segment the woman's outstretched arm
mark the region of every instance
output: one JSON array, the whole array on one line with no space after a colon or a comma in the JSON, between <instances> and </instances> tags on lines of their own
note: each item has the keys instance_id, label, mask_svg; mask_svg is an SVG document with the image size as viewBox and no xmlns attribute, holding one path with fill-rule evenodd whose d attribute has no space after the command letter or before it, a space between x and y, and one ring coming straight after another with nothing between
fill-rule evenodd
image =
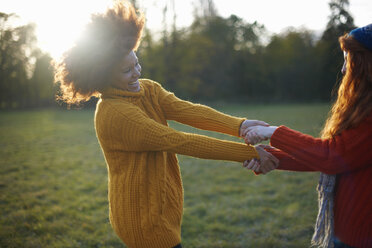
<instances>
[{"instance_id":1,"label":"woman's outstretched arm","mask_svg":"<svg viewBox=\"0 0 372 248\"><path fill-rule=\"evenodd\" d=\"M298 160L302 161L309 167L327 174L336 174L354 170L370 165L370 161L372 161L372 154L371 150L372 144L372 123L368 122L362 124L357 128L345 130L341 134L336 136L332 139L322 139L313 137L288 128L284 126L279 127L274 133L271 139L271 145L284 151Z\"/></svg>"},{"instance_id":2,"label":"woman's outstretched arm","mask_svg":"<svg viewBox=\"0 0 372 248\"><path fill-rule=\"evenodd\" d=\"M187 133L178 131L155 121L149 117L139 108L130 104L126 104L122 106L115 106L106 102L103 107L102 103L100 108L110 108L110 116L102 116L97 120L96 129L101 138L101 142L108 142L110 147L115 147L115 143L120 144L121 150L124 146L125 151L139 152L148 151L165 151L207 159L225 160L232 161L241 162L255 158L259 158L257 151L253 146L242 143L228 141L191 133ZM105 122L109 121L115 124L113 129L111 125L99 124L100 121ZM101 111L103 114L105 111Z\"/></svg>"},{"instance_id":3,"label":"woman's outstretched arm","mask_svg":"<svg viewBox=\"0 0 372 248\"><path fill-rule=\"evenodd\" d=\"M180 99L172 93L165 90L158 84L155 82L159 97L159 103L165 115L166 119L172 120L204 130L214 131L238 137L241 136L240 132L240 128L244 129L249 126L262 125L269 125L263 121L251 120L247 120L244 118L235 117L218 111L210 107L201 104L197 104Z\"/></svg>"},{"instance_id":4,"label":"woman's outstretched arm","mask_svg":"<svg viewBox=\"0 0 372 248\"><path fill-rule=\"evenodd\" d=\"M303 161L295 159L295 158L291 156L287 153L279 149L270 146L264 145L258 145L258 147L262 147L263 148L268 152L269 152L276 157L279 161L279 165L277 169L281 170L294 171L314 172L318 170L313 168L306 165Z\"/></svg>"},{"instance_id":5,"label":"woman's outstretched arm","mask_svg":"<svg viewBox=\"0 0 372 248\"><path fill-rule=\"evenodd\" d=\"M372 118L370 116L357 127L345 130L340 134L331 139L325 139L315 138L284 126L276 127L259 127L251 128L246 137L252 137L256 142L255 136L259 139L271 138L271 145L278 148L297 160L300 161L310 168L329 174L336 174L354 170L370 165L370 161L372 161L372 154L371 150L372 144ZM249 142L250 138L246 138L246 142Z\"/></svg>"}]
</instances>

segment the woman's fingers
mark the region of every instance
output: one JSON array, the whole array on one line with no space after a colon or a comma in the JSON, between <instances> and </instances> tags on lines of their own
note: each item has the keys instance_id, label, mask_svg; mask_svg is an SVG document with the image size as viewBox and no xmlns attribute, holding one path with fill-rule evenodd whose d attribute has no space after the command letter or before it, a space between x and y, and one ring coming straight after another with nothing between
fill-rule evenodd
<instances>
[{"instance_id":1,"label":"woman's fingers","mask_svg":"<svg viewBox=\"0 0 372 248\"><path fill-rule=\"evenodd\" d=\"M276 167L273 169L276 169L279 165L279 159L275 157L275 156L270 153L268 153L268 155L267 159L268 159L272 162L274 167Z\"/></svg>"},{"instance_id":2,"label":"woman's fingers","mask_svg":"<svg viewBox=\"0 0 372 248\"><path fill-rule=\"evenodd\" d=\"M253 166L252 169L254 171L258 171L259 169L259 165L258 161L255 161Z\"/></svg>"},{"instance_id":3,"label":"woman's fingers","mask_svg":"<svg viewBox=\"0 0 372 248\"><path fill-rule=\"evenodd\" d=\"M279 160L274 156L270 153L266 151L260 146L257 146L255 147L260 157L260 162L261 166L260 170L265 172L266 173L277 168L279 164Z\"/></svg>"},{"instance_id":4,"label":"woman's fingers","mask_svg":"<svg viewBox=\"0 0 372 248\"><path fill-rule=\"evenodd\" d=\"M255 160L253 159L251 160L247 163L246 168L252 170L252 169L255 164Z\"/></svg>"},{"instance_id":5,"label":"woman's fingers","mask_svg":"<svg viewBox=\"0 0 372 248\"><path fill-rule=\"evenodd\" d=\"M243 163L243 166L248 169L251 170L265 174L277 168L279 164L279 159L278 159L273 155L265 150L264 150L263 146L259 145L255 147L260 157L260 159L253 159L249 161L248 160Z\"/></svg>"},{"instance_id":6,"label":"woman's fingers","mask_svg":"<svg viewBox=\"0 0 372 248\"><path fill-rule=\"evenodd\" d=\"M254 145L263 141L266 140L266 137L262 136L260 133L256 132L261 130L251 129L252 130L248 131L244 137L245 143L249 144Z\"/></svg>"},{"instance_id":7,"label":"woman's fingers","mask_svg":"<svg viewBox=\"0 0 372 248\"><path fill-rule=\"evenodd\" d=\"M269 124L263 121L257 120L253 122L254 125L263 126L271 126Z\"/></svg>"},{"instance_id":8,"label":"woman's fingers","mask_svg":"<svg viewBox=\"0 0 372 248\"><path fill-rule=\"evenodd\" d=\"M262 126L254 126L246 128L243 132L243 135L245 143L249 144L254 145L261 142L265 140L267 140L266 133L268 132L268 128L270 127Z\"/></svg>"},{"instance_id":9,"label":"woman's fingers","mask_svg":"<svg viewBox=\"0 0 372 248\"><path fill-rule=\"evenodd\" d=\"M267 139L271 138L271 137L277 128L276 126L251 126L253 127L249 127L244 130L243 135L250 144L255 144Z\"/></svg>"},{"instance_id":10,"label":"woman's fingers","mask_svg":"<svg viewBox=\"0 0 372 248\"><path fill-rule=\"evenodd\" d=\"M253 167L255 163L255 159L250 159L252 160L246 160L244 163L244 167L251 170Z\"/></svg>"},{"instance_id":11,"label":"woman's fingers","mask_svg":"<svg viewBox=\"0 0 372 248\"><path fill-rule=\"evenodd\" d=\"M258 144L260 145L256 145L266 150L270 150L275 149L273 146L262 144Z\"/></svg>"},{"instance_id":12,"label":"woman's fingers","mask_svg":"<svg viewBox=\"0 0 372 248\"><path fill-rule=\"evenodd\" d=\"M251 144L253 145L257 143L258 142L257 135L254 131L250 131L252 132L248 132L245 137L245 141L247 144Z\"/></svg>"},{"instance_id":13,"label":"woman's fingers","mask_svg":"<svg viewBox=\"0 0 372 248\"><path fill-rule=\"evenodd\" d=\"M250 170L254 171L259 172L260 168L260 164L258 160L257 159L253 159L249 161L245 161L243 164L244 167Z\"/></svg>"},{"instance_id":14,"label":"woman's fingers","mask_svg":"<svg viewBox=\"0 0 372 248\"><path fill-rule=\"evenodd\" d=\"M245 131L246 131L246 129L251 127L258 126L269 126L269 124L263 121L257 120L244 120L242 123L240 128L240 132L239 132L241 136L243 136Z\"/></svg>"}]
</instances>

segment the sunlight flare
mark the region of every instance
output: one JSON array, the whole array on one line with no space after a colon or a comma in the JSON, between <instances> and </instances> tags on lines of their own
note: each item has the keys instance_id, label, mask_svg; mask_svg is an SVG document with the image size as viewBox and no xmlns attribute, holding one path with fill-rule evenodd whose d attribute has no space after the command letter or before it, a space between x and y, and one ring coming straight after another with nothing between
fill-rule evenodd
<instances>
[{"instance_id":1,"label":"sunlight flare","mask_svg":"<svg viewBox=\"0 0 372 248\"><path fill-rule=\"evenodd\" d=\"M64 51L73 45L74 41L78 38L86 23L88 23L92 13L104 12L104 10L113 2L110 0L94 0L90 1L84 0L76 1L72 0L58 1L49 1L38 0L34 1L28 1L23 3L23 11L17 14L23 18L25 18L33 22L37 25L36 30L36 34L39 46L43 51L47 52L54 58L60 57Z\"/></svg>"}]
</instances>

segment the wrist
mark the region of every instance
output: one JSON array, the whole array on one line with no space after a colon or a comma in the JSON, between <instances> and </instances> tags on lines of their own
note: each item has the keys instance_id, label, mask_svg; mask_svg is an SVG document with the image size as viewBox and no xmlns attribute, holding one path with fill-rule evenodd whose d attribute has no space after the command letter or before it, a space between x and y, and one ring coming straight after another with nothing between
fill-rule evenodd
<instances>
[{"instance_id":1,"label":"wrist","mask_svg":"<svg viewBox=\"0 0 372 248\"><path fill-rule=\"evenodd\" d=\"M278 127L276 126L270 126L269 129L269 136L268 134L269 138L268 136L269 140L271 138L273 134L276 130Z\"/></svg>"},{"instance_id":2,"label":"wrist","mask_svg":"<svg viewBox=\"0 0 372 248\"><path fill-rule=\"evenodd\" d=\"M240 124L238 132L239 137L243 136L242 131L243 130L241 130L244 123L247 119L243 119Z\"/></svg>"}]
</instances>

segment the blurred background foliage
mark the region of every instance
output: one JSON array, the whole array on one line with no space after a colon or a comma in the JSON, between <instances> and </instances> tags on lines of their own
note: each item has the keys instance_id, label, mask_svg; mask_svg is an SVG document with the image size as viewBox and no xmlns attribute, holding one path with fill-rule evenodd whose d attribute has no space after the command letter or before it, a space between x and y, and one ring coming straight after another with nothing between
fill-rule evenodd
<instances>
[{"instance_id":1,"label":"blurred background foliage","mask_svg":"<svg viewBox=\"0 0 372 248\"><path fill-rule=\"evenodd\" d=\"M175 23L178 16L173 17L174 23L167 23L165 17L163 23L163 31L160 35L146 28L141 46L138 52L143 71L142 76L159 82L167 89L175 92L181 98L199 101L260 102L329 102L334 85L341 79L340 70L344 59L338 44L338 37L355 28L352 16L348 11L349 0L333 0L329 2L330 11L329 20L322 34L304 29L288 29L282 33L270 35L263 25L256 22L250 23L235 15L225 18L220 16L212 0L200 0L194 11L194 21L189 27L177 29ZM19 109L58 106L54 100L58 90L57 86L53 84L53 71L50 65L51 57L37 47L33 24L15 27L10 26L11 18L18 18L13 14L0 13L0 109ZM95 99L86 104L87 107L95 105ZM163 16L167 14L168 6L164 6Z\"/></svg>"}]
</instances>

